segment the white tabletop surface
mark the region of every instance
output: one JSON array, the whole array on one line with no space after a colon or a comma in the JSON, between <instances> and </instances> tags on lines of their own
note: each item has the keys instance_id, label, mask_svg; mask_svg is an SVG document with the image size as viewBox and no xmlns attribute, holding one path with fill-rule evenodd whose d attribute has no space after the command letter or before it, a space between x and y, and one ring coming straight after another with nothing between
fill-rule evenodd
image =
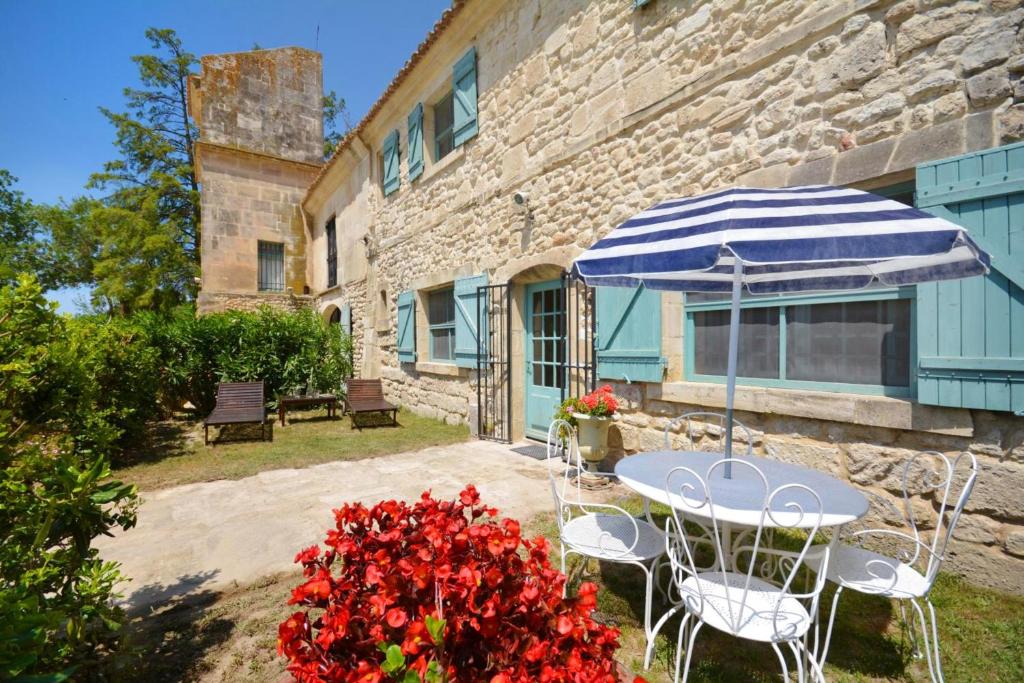
<instances>
[{"instance_id":1,"label":"white tabletop surface","mask_svg":"<svg viewBox=\"0 0 1024 683\"><path fill-rule=\"evenodd\" d=\"M818 470L759 457L738 456L734 459L752 463L762 472L768 484L767 490L751 468L740 465L732 466L732 479L725 479L723 469L717 467L709 483L717 521L748 526L758 525L765 496L779 487L789 484L802 484L816 492L820 498L822 512L821 527L842 525L860 518L868 512L868 500L852 486ZM622 483L648 499L674 507L687 514L704 517L711 516L708 506L694 510L702 501L703 492L698 490L694 497L681 498L680 489L687 478L694 483L693 478L684 473L673 475L670 492L666 490L666 479L670 471L681 466L690 468L706 481L710 466L724 457L721 453L682 451L659 451L642 453L623 458L616 464L615 473ZM771 517L766 515L764 525L770 527L812 528L817 521L818 504L806 492L788 489L773 499ZM804 506L802 514L786 507L792 501Z\"/></svg>"}]
</instances>

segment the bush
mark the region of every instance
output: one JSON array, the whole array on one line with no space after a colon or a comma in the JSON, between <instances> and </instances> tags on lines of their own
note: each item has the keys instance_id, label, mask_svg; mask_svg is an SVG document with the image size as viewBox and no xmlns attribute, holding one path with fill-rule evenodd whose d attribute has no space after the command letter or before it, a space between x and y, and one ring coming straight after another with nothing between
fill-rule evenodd
<instances>
[{"instance_id":1,"label":"bush","mask_svg":"<svg viewBox=\"0 0 1024 683\"><path fill-rule=\"evenodd\" d=\"M222 381L265 381L268 399L274 400L279 395L305 389L318 391L341 392L344 379L351 374L350 341L338 328L323 321L313 310L305 309L295 312L284 312L264 306L256 312L233 311L196 316L188 312L180 312L169 320L150 318L148 322L153 343L162 348L164 368L162 378L165 400L177 406L189 400L201 414L214 408L216 384Z\"/></svg>"},{"instance_id":2,"label":"bush","mask_svg":"<svg viewBox=\"0 0 1024 683\"><path fill-rule=\"evenodd\" d=\"M34 280L23 277L16 286L0 288L0 510L0 675L0 679L55 681L88 678L116 646L123 615L110 604L115 586L121 579L116 564L101 561L90 544L95 537L118 527L126 529L134 525L137 500L134 488L112 480L106 457L80 447L64 433L50 431L50 422L62 407L55 403L79 370L66 366L67 357L54 349L54 339L63 340L64 327Z\"/></svg>"},{"instance_id":3,"label":"bush","mask_svg":"<svg viewBox=\"0 0 1024 683\"><path fill-rule=\"evenodd\" d=\"M294 590L289 603L305 606L279 626L279 652L289 659L288 669L299 681L452 681L505 683L535 681L617 681L614 653L618 647L618 630L593 621L597 587L585 582L574 599L562 598L565 576L550 566L547 541L541 536L532 541L521 539L519 522L512 520L493 521L496 510L481 505L476 490L469 485L455 501L436 501L427 493L414 505L387 500L368 509L359 503L335 510L336 528L327 534L325 553L316 545L297 554L307 580Z\"/></svg>"}]
</instances>

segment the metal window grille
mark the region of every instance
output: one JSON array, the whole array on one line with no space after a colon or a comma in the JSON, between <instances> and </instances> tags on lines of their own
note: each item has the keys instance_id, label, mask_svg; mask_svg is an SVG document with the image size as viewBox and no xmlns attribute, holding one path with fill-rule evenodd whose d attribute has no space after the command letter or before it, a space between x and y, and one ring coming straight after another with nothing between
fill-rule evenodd
<instances>
[{"instance_id":1,"label":"metal window grille","mask_svg":"<svg viewBox=\"0 0 1024 683\"><path fill-rule=\"evenodd\" d=\"M430 293L428 300L428 319L430 338L430 360L454 361L455 337L455 314L454 289L446 289Z\"/></svg>"},{"instance_id":2,"label":"metal window grille","mask_svg":"<svg viewBox=\"0 0 1024 683\"><path fill-rule=\"evenodd\" d=\"M258 291L284 291L284 243L278 243L258 241Z\"/></svg>"},{"instance_id":3,"label":"metal window grille","mask_svg":"<svg viewBox=\"0 0 1024 683\"><path fill-rule=\"evenodd\" d=\"M336 229L335 219L333 216L327 223L325 229L325 234L327 242L327 273L328 287L333 287L337 285L337 252Z\"/></svg>"}]
</instances>

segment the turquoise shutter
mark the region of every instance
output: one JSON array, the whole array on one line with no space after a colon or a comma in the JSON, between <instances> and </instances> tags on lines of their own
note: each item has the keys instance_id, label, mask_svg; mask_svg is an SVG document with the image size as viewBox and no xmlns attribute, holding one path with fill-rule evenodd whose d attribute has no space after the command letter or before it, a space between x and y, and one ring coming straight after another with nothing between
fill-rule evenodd
<instances>
[{"instance_id":1,"label":"turquoise shutter","mask_svg":"<svg viewBox=\"0 0 1024 683\"><path fill-rule=\"evenodd\" d=\"M346 303L340 309L340 324L341 328L347 335L351 336L352 332L352 327L351 308L350 304Z\"/></svg>"},{"instance_id":2,"label":"turquoise shutter","mask_svg":"<svg viewBox=\"0 0 1024 683\"><path fill-rule=\"evenodd\" d=\"M661 354L661 304L659 292L643 288L607 287L597 287L595 291L596 306L598 374L600 378L634 381L662 382L665 361Z\"/></svg>"},{"instance_id":3,"label":"turquoise shutter","mask_svg":"<svg viewBox=\"0 0 1024 683\"><path fill-rule=\"evenodd\" d=\"M410 182L420 176L423 171L423 106L420 102L408 116L408 148L407 152L408 174Z\"/></svg>"},{"instance_id":4,"label":"turquoise shutter","mask_svg":"<svg viewBox=\"0 0 1024 683\"><path fill-rule=\"evenodd\" d=\"M475 368L487 333L486 328L481 331L477 316L478 288L487 285L488 281L486 273L480 275L458 279L454 282L455 316L455 361L457 366ZM484 327L487 319L484 318Z\"/></svg>"},{"instance_id":5,"label":"turquoise shutter","mask_svg":"<svg viewBox=\"0 0 1024 683\"><path fill-rule=\"evenodd\" d=\"M415 302L414 293L410 291L400 293L397 302L397 323L396 344L399 362L416 362L415 329Z\"/></svg>"},{"instance_id":6,"label":"turquoise shutter","mask_svg":"<svg viewBox=\"0 0 1024 683\"><path fill-rule=\"evenodd\" d=\"M1003 147L920 165L917 169L917 207L965 227L973 239L992 256L992 271L986 276L917 286L918 401L923 404L1002 411L1024 411L1024 224L1024 142Z\"/></svg>"},{"instance_id":7,"label":"turquoise shutter","mask_svg":"<svg viewBox=\"0 0 1024 683\"><path fill-rule=\"evenodd\" d=\"M476 54L475 48L471 48L455 65L453 69L453 134L455 146L459 146L476 135L478 131L477 116L478 109L477 101Z\"/></svg>"},{"instance_id":8,"label":"turquoise shutter","mask_svg":"<svg viewBox=\"0 0 1024 683\"><path fill-rule=\"evenodd\" d=\"M383 192L386 197L398 189L400 184L399 173L399 135L397 130L393 130L385 139L382 152L383 160Z\"/></svg>"}]
</instances>

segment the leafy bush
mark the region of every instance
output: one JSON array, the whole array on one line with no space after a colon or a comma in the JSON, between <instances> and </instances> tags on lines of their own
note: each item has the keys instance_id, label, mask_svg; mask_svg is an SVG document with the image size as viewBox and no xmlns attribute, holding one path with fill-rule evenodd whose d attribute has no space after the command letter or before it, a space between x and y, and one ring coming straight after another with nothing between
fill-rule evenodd
<instances>
[{"instance_id":1,"label":"leafy bush","mask_svg":"<svg viewBox=\"0 0 1024 683\"><path fill-rule=\"evenodd\" d=\"M535 681L617 681L613 656L618 646L619 631L593 621L597 587L585 582L574 599L562 598L565 576L550 566L546 539L522 540L519 523L510 519L491 521L498 511L482 505L474 487L468 486L455 501L437 501L426 492L414 506L391 500L367 508L358 503L335 510L336 528L327 534L325 552L315 545L297 554L307 580L294 590L289 603L305 606L279 625L279 652L289 659L288 669L299 681L452 681L505 683Z\"/></svg>"},{"instance_id":2,"label":"leafy bush","mask_svg":"<svg viewBox=\"0 0 1024 683\"><path fill-rule=\"evenodd\" d=\"M0 679L63 681L73 675L84 679L113 649L122 620L121 612L110 604L115 586L120 580L116 564L99 560L91 539L116 527L127 529L134 525L137 500L134 488L111 480L107 458L77 446L74 440L49 431L46 420L53 419L64 384L77 372L64 366L65 357L53 349L53 339L60 339L65 328L33 279L23 277L16 286L0 288L0 523Z\"/></svg>"},{"instance_id":3,"label":"leafy bush","mask_svg":"<svg viewBox=\"0 0 1024 683\"><path fill-rule=\"evenodd\" d=\"M255 312L233 311L197 316L188 312L180 312L169 320L149 317L150 334L155 344L163 350L164 367L162 380L166 401L179 404L189 400L201 413L209 412L214 407L216 384L222 381L265 381L268 398L274 400L278 395L300 390L340 392L344 379L351 374L350 341L338 328L325 322L311 309L287 313L265 306Z\"/></svg>"}]
</instances>

